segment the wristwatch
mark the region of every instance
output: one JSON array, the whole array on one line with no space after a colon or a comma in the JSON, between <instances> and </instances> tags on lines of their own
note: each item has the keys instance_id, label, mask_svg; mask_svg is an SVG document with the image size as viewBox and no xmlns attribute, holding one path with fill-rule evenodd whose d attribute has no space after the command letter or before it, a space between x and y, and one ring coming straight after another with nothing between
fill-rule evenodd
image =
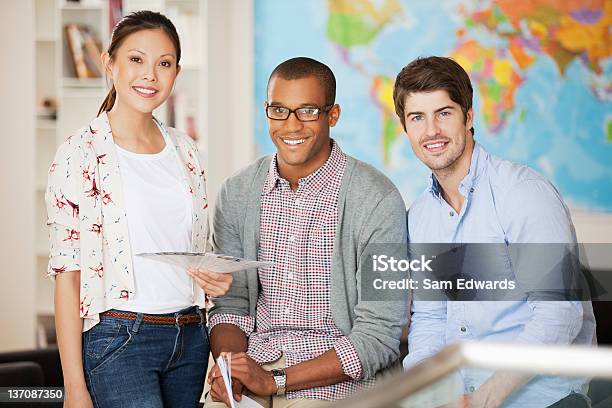
<instances>
[{"instance_id":1,"label":"wristwatch","mask_svg":"<svg viewBox=\"0 0 612 408\"><path fill-rule=\"evenodd\" d=\"M272 374L277 387L277 390L276 395L280 396L285 394L286 380L286 374L284 369L280 368L281 369L272 369L271 372Z\"/></svg>"}]
</instances>

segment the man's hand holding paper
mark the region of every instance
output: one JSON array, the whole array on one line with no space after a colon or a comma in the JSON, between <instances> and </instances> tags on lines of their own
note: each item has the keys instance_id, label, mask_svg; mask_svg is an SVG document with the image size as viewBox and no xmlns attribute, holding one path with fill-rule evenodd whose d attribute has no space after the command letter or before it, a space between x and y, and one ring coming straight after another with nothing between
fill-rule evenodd
<instances>
[{"instance_id":1,"label":"man's hand holding paper","mask_svg":"<svg viewBox=\"0 0 612 408\"><path fill-rule=\"evenodd\" d=\"M211 383L211 392L216 393L216 397L224 402L228 407L235 408L262 408L262 406L252 399L245 395L240 395L244 388L238 379L232 378L232 364L232 353L222 353L217 359L217 363L214 367L215 375L209 375L209 383ZM233 386L232 381L236 381L239 383L238 392L236 396L236 390ZM217 380L222 380L224 387L218 387L222 384ZM239 353L240 356L245 353ZM223 390L214 388L223 388ZM261 371L262 369L258 366Z\"/></svg>"}]
</instances>

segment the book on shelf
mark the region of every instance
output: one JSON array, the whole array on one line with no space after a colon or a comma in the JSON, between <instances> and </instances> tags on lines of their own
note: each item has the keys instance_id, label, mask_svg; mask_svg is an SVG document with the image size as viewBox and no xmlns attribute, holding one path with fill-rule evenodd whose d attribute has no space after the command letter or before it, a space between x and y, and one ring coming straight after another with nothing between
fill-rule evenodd
<instances>
[{"instance_id":1,"label":"book on shelf","mask_svg":"<svg viewBox=\"0 0 612 408\"><path fill-rule=\"evenodd\" d=\"M88 26L80 26L79 29L84 39L85 53L86 62L88 66L94 71L96 77L101 77L103 72L101 57L100 58L102 45L98 38L96 37Z\"/></svg>"},{"instance_id":2,"label":"book on shelf","mask_svg":"<svg viewBox=\"0 0 612 408\"><path fill-rule=\"evenodd\" d=\"M68 51L76 78L98 78L102 76L102 65L100 60L101 50L101 43L90 27L77 24L71 23L65 25L66 42L68 47Z\"/></svg>"}]
</instances>

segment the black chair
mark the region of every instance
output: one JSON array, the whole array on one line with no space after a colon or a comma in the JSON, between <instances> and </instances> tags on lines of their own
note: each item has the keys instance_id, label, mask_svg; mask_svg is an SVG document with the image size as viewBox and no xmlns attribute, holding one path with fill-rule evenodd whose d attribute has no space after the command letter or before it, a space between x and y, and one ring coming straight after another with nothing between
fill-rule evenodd
<instances>
[{"instance_id":1,"label":"black chair","mask_svg":"<svg viewBox=\"0 0 612 408\"><path fill-rule=\"evenodd\" d=\"M0 387L63 387L63 378L58 348L47 348L34 350L0 353ZM25 408L29 407L38 408L57 408L62 407L63 403L19 403L19 408Z\"/></svg>"}]
</instances>

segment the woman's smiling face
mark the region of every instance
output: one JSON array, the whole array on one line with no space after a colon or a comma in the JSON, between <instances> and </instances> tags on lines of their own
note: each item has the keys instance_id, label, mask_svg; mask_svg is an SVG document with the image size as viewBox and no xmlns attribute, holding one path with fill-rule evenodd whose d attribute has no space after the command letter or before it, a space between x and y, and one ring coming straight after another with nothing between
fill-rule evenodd
<instances>
[{"instance_id":1,"label":"woman's smiling face","mask_svg":"<svg viewBox=\"0 0 612 408\"><path fill-rule=\"evenodd\" d=\"M112 59L107 54L103 54L103 60L112 80L117 94L115 106L127 107L145 113L150 113L159 106L167 99L171 92L180 69L177 63L177 50L168 35L162 29L145 29L133 33L125 38Z\"/></svg>"}]
</instances>

